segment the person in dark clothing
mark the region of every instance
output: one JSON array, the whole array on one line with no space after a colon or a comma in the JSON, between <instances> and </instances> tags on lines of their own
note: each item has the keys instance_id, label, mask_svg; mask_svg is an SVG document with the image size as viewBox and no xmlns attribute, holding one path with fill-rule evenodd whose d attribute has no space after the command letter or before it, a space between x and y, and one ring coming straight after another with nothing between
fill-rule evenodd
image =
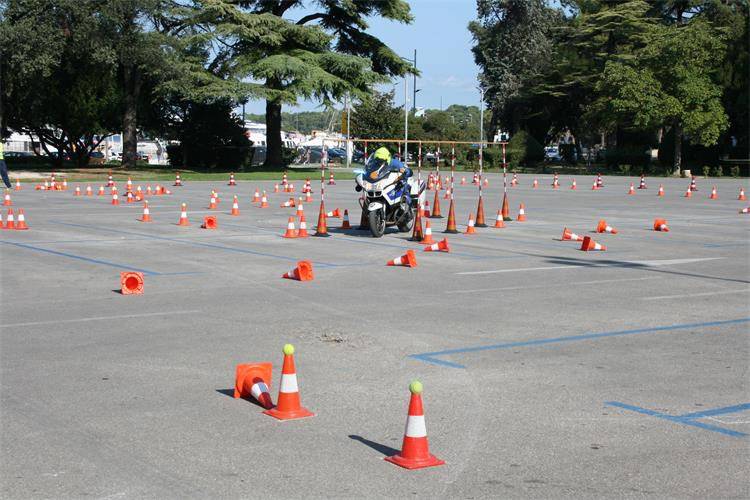
<instances>
[{"instance_id":1,"label":"person in dark clothing","mask_svg":"<svg viewBox=\"0 0 750 500\"><path fill-rule=\"evenodd\" d=\"M8 176L8 172L7 165L4 159L4 147L2 142L0 139L0 174L2 178L3 183L5 184L6 188L11 188L11 183Z\"/></svg>"}]
</instances>

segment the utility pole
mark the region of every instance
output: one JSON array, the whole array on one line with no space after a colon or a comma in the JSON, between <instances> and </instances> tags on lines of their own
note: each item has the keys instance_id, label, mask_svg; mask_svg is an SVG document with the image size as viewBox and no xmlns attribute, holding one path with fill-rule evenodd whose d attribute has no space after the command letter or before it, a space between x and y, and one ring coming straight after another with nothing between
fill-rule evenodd
<instances>
[{"instance_id":1,"label":"utility pole","mask_svg":"<svg viewBox=\"0 0 750 500\"><path fill-rule=\"evenodd\" d=\"M408 79L406 76L404 79L404 93L405 97L404 108L404 118L405 128L404 137L405 141L404 146L404 164L408 166L408 116L409 112L408 103Z\"/></svg>"},{"instance_id":2,"label":"utility pole","mask_svg":"<svg viewBox=\"0 0 750 500\"><path fill-rule=\"evenodd\" d=\"M412 111L415 112L416 110L416 93L418 92L417 87L416 80L417 82L417 76L416 72L417 68L417 51L415 48L414 50L413 67L414 71L413 78L413 94Z\"/></svg>"},{"instance_id":3,"label":"utility pole","mask_svg":"<svg viewBox=\"0 0 750 500\"><path fill-rule=\"evenodd\" d=\"M351 168L351 161L353 149L350 137L351 137L350 130L350 96L347 92L345 104L346 108L347 132L347 146L346 150L347 160L347 168Z\"/></svg>"}]
</instances>

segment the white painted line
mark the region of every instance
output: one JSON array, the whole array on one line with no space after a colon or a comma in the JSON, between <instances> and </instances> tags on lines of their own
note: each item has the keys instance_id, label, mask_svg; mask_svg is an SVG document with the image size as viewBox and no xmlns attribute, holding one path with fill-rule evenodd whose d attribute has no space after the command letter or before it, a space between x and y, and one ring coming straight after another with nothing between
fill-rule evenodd
<instances>
[{"instance_id":1,"label":"white painted line","mask_svg":"<svg viewBox=\"0 0 750 500\"><path fill-rule=\"evenodd\" d=\"M683 298L698 297L718 295L731 294L746 293L750 292L750 289L745 289L741 290L731 290L710 292L696 293L692 294L670 295L664 296L642 297L641 300L653 300L674 299Z\"/></svg>"},{"instance_id":2,"label":"white painted line","mask_svg":"<svg viewBox=\"0 0 750 500\"><path fill-rule=\"evenodd\" d=\"M545 267L523 268L516 268L497 270L478 271L466 272L461 272L455 274L457 275L471 275L492 274L503 273L518 272L527 271L550 270L558 269L577 268L588 267L581 265L566 265L564 266L549 266Z\"/></svg>"},{"instance_id":3,"label":"white painted line","mask_svg":"<svg viewBox=\"0 0 750 500\"><path fill-rule=\"evenodd\" d=\"M578 268L606 268L617 267L626 268L629 266L659 267L659 266L683 264L714 260L722 259L725 257L715 257L713 258L700 258L678 259L655 260L641 261L622 261L612 265L605 263L600 263L593 260L590 266L585 264L577 265L549 266L543 267L521 268L516 268L496 270L461 272L455 274L457 275L475 275L505 273L528 271L535 271L565 269Z\"/></svg>"},{"instance_id":4,"label":"white painted line","mask_svg":"<svg viewBox=\"0 0 750 500\"><path fill-rule=\"evenodd\" d=\"M655 267L667 265L675 265L699 262L722 259L725 257L714 257L712 258L695 258L677 259L657 260L635 261L627 261L628 264L648 266L649 267Z\"/></svg>"},{"instance_id":5,"label":"white painted line","mask_svg":"<svg viewBox=\"0 0 750 500\"><path fill-rule=\"evenodd\" d=\"M63 320L55 320L34 322L7 324L0 324L0 328L5 328L31 326L65 323L69 323L93 321L136 318L157 316L166 315L189 314L202 312L199 310L182 310L180 311L172 311L149 313L126 315L105 316L82 318Z\"/></svg>"},{"instance_id":6,"label":"white painted line","mask_svg":"<svg viewBox=\"0 0 750 500\"><path fill-rule=\"evenodd\" d=\"M504 291L521 290L558 287L565 287L581 285L597 284L618 282L639 281L661 279L661 277L652 277L631 278L617 279L613 279L565 283L554 285L548 284L544 285L524 286L520 286L497 288L490 288L467 290L452 290L443 292L447 294L456 294L481 292Z\"/></svg>"}]
</instances>

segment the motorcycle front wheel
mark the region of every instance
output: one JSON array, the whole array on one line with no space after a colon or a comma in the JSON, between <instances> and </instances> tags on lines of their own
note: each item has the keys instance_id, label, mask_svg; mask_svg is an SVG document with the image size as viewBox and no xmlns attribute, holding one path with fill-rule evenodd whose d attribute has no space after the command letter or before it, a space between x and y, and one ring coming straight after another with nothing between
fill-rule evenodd
<instances>
[{"instance_id":1,"label":"motorcycle front wheel","mask_svg":"<svg viewBox=\"0 0 750 500\"><path fill-rule=\"evenodd\" d=\"M370 230L373 236L377 238L382 237L385 231L386 223L381 210L372 210L368 215L368 219Z\"/></svg>"}]
</instances>

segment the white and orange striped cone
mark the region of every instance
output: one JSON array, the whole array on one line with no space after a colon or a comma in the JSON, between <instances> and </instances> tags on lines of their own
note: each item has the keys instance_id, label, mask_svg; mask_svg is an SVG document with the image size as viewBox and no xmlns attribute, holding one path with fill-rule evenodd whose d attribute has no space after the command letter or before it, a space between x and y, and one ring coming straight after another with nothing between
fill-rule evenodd
<instances>
[{"instance_id":1,"label":"white and orange striped cone","mask_svg":"<svg viewBox=\"0 0 750 500\"><path fill-rule=\"evenodd\" d=\"M592 186L591 190L598 190L599 188L597 184L596 180L594 180Z\"/></svg>"},{"instance_id":2,"label":"white and orange striped cone","mask_svg":"<svg viewBox=\"0 0 750 500\"><path fill-rule=\"evenodd\" d=\"M423 236L423 238L420 242L420 244L429 245L433 244L434 242L432 235L431 225L429 219L427 219Z\"/></svg>"},{"instance_id":3,"label":"white and orange striped cone","mask_svg":"<svg viewBox=\"0 0 750 500\"><path fill-rule=\"evenodd\" d=\"M15 225L13 209L9 208L7 211L6 224L4 228L5 229L9 230L13 230L15 229Z\"/></svg>"},{"instance_id":4,"label":"white and orange striped cone","mask_svg":"<svg viewBox=\"0 0 750 500\"><path fill-rule=\"evenodd\" d=\"M717 189L716 186L713 186L709 199L718 199Z\"/></svg>"},{"instance_id":5,"label":"white and orange striped cone","mask_svg":"<svg viewBox=\"0 0 750 500\"><path fill-rule=\"evenodd\" d=\"M351 227L349 218L348 209L345 209L343 216L343 220L342 224L341 229L351 229Z\"/></svg>"},{"instance_id":6,"label":"white and orange striped cone","mask_svg":"<svg viewBox=\"0 0 750 500\"><path fill-rule=\"evenodd\" d=\"M312 264L310 261L298 261L296 267L292 269L283 275L282 278L300 281L312 281L314 278Z\"/></svg>"},{"instance_id":7,"label":"white and orange striped cone","mask_svg":"<svg viewBox=\"0 0 750 500\"><path fill-rule=\"evenodd\" d=\"M132 181L130 177L128 177L126 184L127 188L125 189L128 191L132 191Z\"/></svg>"},{"instance_id":8,"label":"white and orange striped cone","mask_svg":"<svg viewBox=\"0 0 750 500\"><path fill-rule=\"evenodd\" d=\"M597 233L606 233L617 234L618 232L616 229L608 225L605 220L599 220L596 230Z\"/></svg>"},{"instance_id":9,"label":"white and orange striped cone","mask_svg":"<svg viewBox=\"0 0 750 500\"><path fill-rule=\"evenodd\" d=\"M297 236L294 221L294 217L290 216L288 219L288 223L286 231L283 235L284 238L296 238Z\"/></svg>"},{"instance_id":10,"label":"white and orange striped cone","mask_svg":"<svg viewBox=\"0 0 750 500\"><path fill-rule=\"evenodd\" d=\"M126 201L127 203L131 203L135 202L133 193L131 191L127 191L126 197Z\"/></svg>"},{"instance_id":11,"label":"white and orange striped cone","mask_svg":"<svg viewBox=\"0 0 750 500\"><path fill-rule=\"evenodd\" d=\"M445 462L430 454L421 394L423 390L422 384L415 380L410 384L409 389L411 393L405 431L401 451L395 455L385 458L386 461L407 469L416 469L444 465Z\"/></svg>"},{"instance_id":12,"label":"white and orange striped cone","mask_svg":"<svg viewBox=\"0 0 750 500\"><path fill-rule=\"evenodd\" d=\"M692 190L688 187L684 195L685 198L691 198L692 196Z\"/></svg>"},{"instance_id":13,"label":"white and orange striped cone","mask_svg":"<svg viewBox=\"0 0 750 500\"><path fill-rule=\"evenodd\" d=\"M330 173L328 184L329 185L334 185L336 184L334 178L334 174L332 170Z\"/></svg>"},{"instance_id":14,"label":"white and orange striped cone","mask_svg":"<svg viewBox=\"0 0 750 500\"><path fill-rule=\"evenodd\" d=\"M241 398L245 399L249 396L259 403L263 408L268 409L274 408L269 388L272 381L272 363L268 362L263 363L241 364L236 367L234 398Z\"/></svg>"},{"instance_id":15,"label":"white and orange striped cone","mask_svg":"<svg viewBox=\"0 0 750 500\"><path fill-rule=\"evenodd\" d=\"M559 182L557 178L556 176L553 182L552 188L555 189L559 189Z\"/></svg>"},{"instance_id":16,"label":"white and orange striped cone","mask_svg":"<svg viewBox=\"0 0 750 500\"><path fill-rule=\"evenodd\" d=\"M597 174L596 181L597 188L602 188L604 187L603 180L601 174Z\"/></svg>"},{"instance_id":17,"label":"white and orange striped cone","mask_svg":"<svg viewBox=\"0 0 750 500\"><path fill-rule=\"evenodd\" d=\"M105 195L105 187L102 185L101 185L98 190L98 196L102 196Z\"/></svg>"},{"instance_id":18,"label":"white and orange striped cone","mask_svg":"<svg viewBox=\"0 0 750 500\"><path fill-rule=\"evenodd\" d=\"M62 183L62 190L67 190L68 186L67 180L65 178ZM52 184L54 185L54 180Z\"/></svg>"},{"instance_id":19,"label":"white and orange striped cone","mask_svg":"<svg viewBox=\"0 0 750 500\"><path fill-rule=\"evenodd\" d=\"M422 216L425 217L430 217L429 201L427 200L425 200L423 207L423 211Z\"/></svg>"},{"instance_id":20,"label":"white and orange striped cone","mask_svg":"<svg viewBox=\"0 0 750 500\"><path fill-rule=\"evenodd\" d=\"M589 236L585 236L583 240L582 245L580 249L582 251L605 251L607 250L606 246L600 244L596 242Z\"/></svg>"},{"instance_id":21,"label":"white and orange striped cone","mask_svg":"<svg viewBox=\"0 0 750 500\"><path fill-rule=\"evenodd\" d=\"M386 265L389 266L417 267L417 263L416 256L413 250L408 250L405 254L399 257L389 260Z\"/></svg>"},{"instance_id":22,"label":"white and orange striped cone","mask_svg":"<svg viewBox=\"0 0 750 500\"><path fill-rule=\"evenodd\" d=\"M280 205L281 208L291 208L296 207L296 203L294 199L295 198L290 197L288 201L285 202Z\"/></svg>"},{"instance_id":23,"label":"white and orange striped cone","mask_svg":"<svg viewBox=\"0 0 750 500\"><path fill-rule=\"evenodd\" d=\"M304 209L302 196L298 198L296 216L299 217L303 215L304 215Z\"/></svg>"},{"instance_id":24,"label":"white and orange striped cone","mask_svg":"<svg viewBox=\"0 0 750 500\"><path fill-rule=\"evenodd\" d=\"M659 197L663 197L664 195L664 189L662 184L660 184L657 192L657 196Z\"/></svg>"},{"instance_id":25,"label":"white and orange striped cone","mask_svg":"<svg viewBox=\"0 0 750 500\"><path fill-rule=\"evenodd\" d=\"M443 197L444 200L450 199L452 193L452 189L449 187L448 187Z\"/></svg>"},{"instance_id":26,"label":"white and orange striped cone","mask_svg":"<svg viewBox=\"0 0 750 500\"><path fill-rule=\"evenodd\" d=\"M280 185L276 184L274 186L274 191L272 192L277 193L279 192L279 186Z\"/></svg>"},{"instance_id":27,"label":"white and orange striped cone","mask_svg":"<svg viewBox=\"0 0 750 500\"><path fill-rule=\"evenodd\" d=\"M697 186L696 176L691 176L690 190L693 191L698 191Z\"/></svg>"},{"instance_id":28,"label":"white and orange striped cone","mask_svg":"<svg viewBox=\"0 0 750 500\"><path fill-rule=\"evenodd\" d=\"M112 187L114 184L113 176L110 174L109 173L107 183L107 187Z\"/></svg>"},{"instance_id":29,"label":"white and orange striped cone","mask_svg":"<svg viewBox=\"0 0 750 500\"><path fill-rule=\"evenodd\" d=\"M284 357L278 397L276 406L263 412L265 414L281 420L289 420L315 416L307 409L301 406L300 396L296 374L294 359L294 347L290 344L286 344L283 349Z\"/></svg>"},{"instance_id":30,"label":"white and orange striped cone","mask_svg":"<svg viewBox=\"0 0 750 500\"><path fill-rule=\"evenodd\" d=\"M115 191L112 195L111 205L119 205L119 198L117 192Z\"/></svg>"},{"instance_id":31,"label":"white and orange striped cone","mask_svg":"<svg viewBox=\"0 0 750 500\"><path fill-rule=\"evenodd\" d=\"M143 198L143 192L140 185L138 185L135 192L136 199L137 201L141 201Z\"/></svg>"},{"instance_id":32,"label":"white and orange striped cone","mask_svg":"<svg viewBox=\"0 0 750 500\"><path fill-rule=\"evenodd\" d=\"M306 193L305 202L309 203L313 202L312 191L310 190L309 189Z\"/></svg>"},{"instance_id":33,"label":"white and orange striped cone","mask_svg":"<svg viewBox=\"0 0 750 500\"><path fill-rule=\"evenodd\" d=\"M466 177L462 177L460 183L460 185L466 185Z\"/></svg>"},{"instance_id":34,"label":"white and orange striped cone","mask_svg":"<svg viewBox=\"0 0 750 500\"><path fill-rule=\"evenodd\" d=\"M665 219L658 218L654 220L653 226L653 230L656 231L665 232L669 232L669 228Z\"/></svg>"},{"instance_id":35,"label":"white and orange striped cone","mask_svg":"<svg viewBox=\"0 0 750 500\"><path fill-rule=\"evenodd\" d=\"M520 222L526 221L526 217L524 204L522 203L521 202L519 209L518 215L517 217L517 221Z\"/></svg>"},{"instance_id":36,"label":"white and orange striped cone","mask_svg":"<svg viewBox=\"0 0 750 500\"><path fill-rule=\"evenodd\" d=\"M22 190L22 186L19 179L17 177L15 187L14 189L17 191L18 191Z\"/></svg>"},{"instance_id":37,"label":"white and orange striped cone","mask_svg":"<svg viewBox=\"0 0 750 500\"><path fill-rule=\"evenodd\" d=\"M264 190L261 199L261 203L259 208L269 208L269 206L266 193Z\"/></svg>"},{"instance_id":38,"label":"white and orange striped cone","mask_svg":"<svg viewBox=\"0 0 750 500\"><path fill-rule=\"evenodd\" d=\"M644 175L641 175L638 189L647 189L647 188Z\"/></svg>"},{"instance_id":39,"label":"white and orange striped cone","mask_svg":"<svg viewBox=\"0 0 750 500\"><path fill-rule=\"evenodd\" d=\"M309 233L307 231L306 219L304 213L299 216L299 229L297 232L297 238L304 238L309 237Z\"/></svg>"},{"instance_id":40,"label":"white and orange striped cone","mask_svg":"<svg viewBox=\"0 0 750 500\"><path fill-rule=\"evenodd\" d=\"M506 227L504 221L502 214L502 210L498 209L494 226L496 228L502 228Z\"/></svg>"},{"instance_id":41,"label":"white and orange striped cone","mask_svg":"<svg viewBox=\"0 0 750 500\"><path fill-rule=\"evenodd\" d=\"M440 241L424 247L424 252L443 252L447 253L450 252L450 249L447 238Z\"/></svg>"},{"instance_id":42,"label":"white and orange striped cone","mask_svg":"<svg viewBox=\"0 0 750 500\"><path fill-rule=\"evenodd\" d=\"M334 210L326 213L326 217L329 218L341 218L341 214L339 208L337 208Z\"/></svg>"},{"instance_id":43,"label":"white and orange striped cone","mask_svg":"<svg viewBox=\"0 0 750 500\"><path fill-rule=\"evenodd\" d=\"M469 219L468 224L466 230L463 234L476 234L474 217L472 213L469 214Z\"/></svg>"},{"instance_id":44,"label":"white and orange striped cone","mask_svg":"<svg viewBox=\"0 0 750 500\"><path fill-rule=\"evenodd\" d=\"M583 241L584 237L571 232L566 226L563 231L562 237L561 240L564 241Z\"/></svg>"},{"instance_id":45,"label":"white and orange striped cone","mask_svg":"<svg viewBox=\"0 0 750 500\"><path fill-rule=\"evenodd\" d=\"M511 181L511 185L512 187L516 187L518 183L518 180L517 175L518 174L514 173Z\"/></svg>"},{"instance_id":46,"label":"white and orange striped cone","mask_svg":"<svg viewBox=\"0 0 750 500\"><path fill-rule=\"evenodd\" d=\"M282 176L282 185L286 186L288 182L287 179L287 175L285 171Z\"/></svg>"},{"instance_id":47,"label":"white and orange striped cone","mask_svg":"<svg viewBox=\"0 0 750 500\"><path fill-rule=\"evenodd\" d=\"M74 196L81 196L81 190L80 186L76 186L75 190L74 191Z\"/></svg>"},{"instance_id":48,"label":"white and orange striped cone","mask_svg":"<svg viewBox=\"0 0 750 500\"><path fill-rule=\"evenodd\" d=\"M92 185L87 185L86 190L86 196L93 196L93 190L91 186Z\"/></svg>"},{"instance_id":49,"label":"white and orange striped cone","mask_svg":"<svg viewBox=\"0 0 750 500\"><path fill-rule=\"evenodd\" d=\"M483 183L484 187L488 187L489 186L489 182L488 178L484 178L484 182Z\"/></svg>"},{"instance_id":50,"label":"white and orange striped cone","mask_svg":"<svg viewBox=\"0 0 750 500\"><path fill-rule=\"evenodd\" d=\"M142 217L141 219L138 219L142 222L152 222L152 220L150 214L149 203L148 201L144 201Z\"/></svg>"},{"instance_id":51,"label":"white and orange striped cone","mask_svg":"<svg viewBox=\"0 0 750 500\"><path fill-rule=\"evenodd\" d=\"M235 177L233 173L230 173L230 175L228 185L231 186L236 186L236 184Z\"/></svg>"},{"instance_id":52,"label":"white and orange striped cone","mask_svg":"<svg viewBox=\"0 0 750 500\"><path fill-rule=\"evenodd\" d=\"M18 230L28 230L29 228L26 223L25 218L25 216L23 208L19 208L16 226L15 229Z\"/></svg>"},{"instance_id":53,"label":"white and orange striped cone","mask_svg":"<svg viewBox=\"0 0 750 500\"><path fill-rule=\"evenodd\" d=\"M573 190L577 190L577 186L575 178L574 180L573 178L572 183L570 189Z\"/></svg>"},{"instance_id":54,"label":"white and orange striped cone","mask_svg":"<svg viewBox=\"0 0 750 500\"><path fill-rule=\"evenodd\" d=\"M635 190L634 185L635 184L631 183L627 194L629 195L633 195L635 194Z\"/></svg>"},{"instance_id":55,"label":"white and orange striped cone","mask_svg":"<svg viewBox=\"0 0 750 500\"><path fill-rule=\"evenodd\" d=\"M539 184L538 181L539 180L535 178L532 184L532 187L533 189L537 189Z\"/></svg>"},{"instance_id":56,"label":"white and orange striped cone","mask_svg":"<svg viewBox=\"0 0 750 500\"><path fill-rule=\"evenodd\" d=\"M260 201L260 194L258 189L256 188L252 199L252 203L255 203Z\"/></svg>"},{"instance_id":57,"label":"white and orange striped cone","mask_svg":"<svg viewBox=\"0 0 750 500\"><path fill-rule=\"evenodd\" d=\"M175 176L174 186L182 186L182 183L181 178L179 172L177 172Z\"/></svg>"},{"instance_id":58,"label":"white and orange striped cone","mask_svg":"<svg viewBox=\"0 0 750 500\"><path fill-rule=\"evenodd\" d=\"M13 205L10 194L6 188L6 191L4 197L3 206L11 206Z\"/></svg>"},{"instance_id":59,"label":"white and orange striped cone","mask_svg":"<svg viewBox=\"0 0 750 500\"><path fill-rule=\"evenodd\" d=\"M181 210L180 217L178 223L179 226L189 226L190 224L188 219L187 212L186 203L182 203L181 206Z\"/></svg>"},{"instance_id":60,"label":"white and orange striped cone","mask_svg":"<svg viewBox=\"0 0 750 500\"><path fill-rule=\"evenodd\" d=\"M2 230L6 229L4 224L2 216L2 212L0 210L0 230Z\"/></svg>"},{"instance_id":61,"label":"white and orange striped cone","mask_svg":"<svg viewBox=\"0 0 750 500\"><path fill-rule=\"evenodd\" d=\"M746 196L743 188L741 187L739 191L739 194L737 200L740 201L744 201L746 200Z\"/></svg>"},{"instance_id":62,"label":"white and orange striped cone","mask_svg":"<svg viewBox=\"0 0 750 500\"><path fill-rule=\"evenodd\" d=\"M217 202L215 197L211 195L210 199L209 204L207 208L212 210L217 208Z\"/></svg>"},{"instance_id":63,"label":"white and orange striped cone","mask_svg":"<svg viewBox=\"0 0 750 500\"><path fill-rule=\"evenodd\" d=\"M237 195L234 195L233 200L233 202L230 214L232 216L239 216L240 212L238 203L238 199Z\"/></svg>"},{"instance_id":64,"label":"white and orange striped cone","mask_svg":"<svg viewBox=\"0 0 750 500\"><path fill-rule=\"evenodd\" d=\"M153 193L151 185L147 185L146 192L146 196L151 196Z\"/></svg>"},{"instance_id":65,"label":"white and orange striped cone","mask_svg":"<svg viewBox=\"0 0 750 500\"><path fill-rule=\"evenodd\" d=\"M741 214L746 214L750 213L750 207L746 207L739 210L740 215Z\"/></svg>"}]
</instances>

